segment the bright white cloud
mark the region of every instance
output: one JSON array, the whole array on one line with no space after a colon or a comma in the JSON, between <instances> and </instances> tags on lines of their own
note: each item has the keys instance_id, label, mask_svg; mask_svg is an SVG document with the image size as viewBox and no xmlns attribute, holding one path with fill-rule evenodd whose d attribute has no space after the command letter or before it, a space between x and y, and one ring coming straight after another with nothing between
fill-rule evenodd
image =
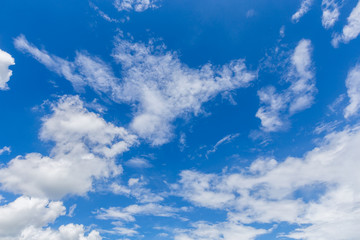
<instances>
[{"instance_id":1,"label":"bright white cloud","mask_svg":"<svg viewBox=\"0 0 360 240\"><path fill-rule=\"evenodd\" d=\"M340 11L339 11L341 7L342 6L343 0L323 0L322 3L322 13L323 11L322 18L322 24L324 28L328 29L334 26L340 15Z\"/></svg>"},{"instance_id":2,"label":"bright white cloud","mask_svg":"<svg viewBox=\"0 0 360 240\"><path fill-rule=\"evenodd\" d=\"M302 0L301 5L297 12L292 15L292 21L296 23L310 10L313 3L313 0Z\"/></svg>"},{"instance_id":3,"label":"bright white cloud","mask_svg":"<svg viewBox=\"0 0 360 240\"><path fill-rule=\"evenodd\" d=\"M349 105L345 108L344 114L345 118L347 118L355 114L359 111L360 107L360 64L357 64L356 66L349 71L348 75L346 80L347 94L350 100L350 101Z\"/></svg>"},{"instance_id":4,"label":"bright white cloud","mask_svg":"<svg viewBox=\"0 0 360 240\"><path fill-rule=\"evenodd\" d=\"M171 138L173 126L170 124L177 118L189 114L194 114L196 115L200 113L202 104L208 101L220 93L233 90L242 87L246 87L255 78L255 74L247 70L243 60L235 60L221 67L216 67L210 64L207 64L198 69L193 69L182 63L175 52L165 52L164 47L155 46L154 44L147 45L140 43L134 43L118 38L113 55L116 60L122 65L124 82L122 94L118 94L118 98L126 102L138 104L137 111L133 120L131 126L141 137L152 140L153 144L157 145L165 143Z\"/></svg>"},{"instance_id":5,"label":"bright white cloud","mask_svg":"<svg viewBox=\"0 0 360 240\"><path fill-rule=\"evenodd\" d=\"M83 102L76 96L65 96L60 99L58 103L52 105L52 109L53 113L43 119L43 125L40 134L40 138L45 141L50 141L56 144L51 151L50 156L43 156L38 153L31 153L24 156L19 156L9 162L6 167L0 169L0 177L1 189L16 193L21 193L32 196L41 197L47 197L53 199L58 199L68 194L75 195L83 195L92 190L93 180L119 175L122 171L121 166L116 165L114 161L114 157L129 149L129 147L136 143L136 137L129 134L123 127L117 127L110 123L108 123L98 115L89 111L83 107Z\"/></svg>"},{"instance_id":6,"label":"bright white cloud","mask_svg":"<svg viewBox=\"0 0 360 240\"><path fill-rule=\"evenodd\" d=\"M7 90L8 88L7 82L9 81L11 76L12 76L12 72L13 71L9 70L9 66L13 65L15 64L14 59L11 55L4 51L3 52L0 48L0 90Z\"/></svg>"},{"instance_id":7,"label":"bright white cloud","mask_svg":"<svg viewBox=\"0 0 360 240\"><path fill-rule=\"evenodd\" d=\"M228 209L228 223L248 224L255 223L270 223L285 222L299 225L298 229L290 233L288 237L295 239L313 240L332 239L336 240L347 239L359 239L358 223L360 219L360 180L358 176L359 162L360 127L352 127L339 132L334 132L327 135L319 146L306 153L303 158L288 157L284 162L278 162L273 159L259 159L251 164L251 166L240 173L206 174L194 171L182 171L179 183L174 185L175 190L186 199L196 205L216 209Z\"/></svg>"},{"instance_id":8,"label":"bright white cloud","mask_svg":"<svg viewBox=\"0 0 360 240\"><path fill-rule=\"evenodd\" d=\"M332 45L335 47L338 47L339 43L347 43L356 38L357 38L360 33L360 2L359 0L356 6L355 6L347 19L347 23L344 27L341 34L339 34L335 35L332 41Z\"/></svg>"},{"instance_id":9,"label":"bright white cloud","mask_svg":"<svg viewBox=\"0 0 360 240\"><path fill-rule=\"evenodd\" d=\"M103 240L98 231L92 230L89 234L84 233L86 232L83 225L73 224L69 224L60 226L58 230L54 230L49 228L45 229L41 229L32 227L27 228L22 232L20 237L15 240Z\"/></svg>"},{"instance_id":10,"label":"bright white cloud","mask_svg":"<svg viewBox=\"0 0 360 240\"><path fill-rule=\"evenodd\" d=\"M112 72L111 68L99 59L83 53L78 53L74 62L69 62L56 56L50 55L45 51L39 49L28 43L24 36L20 36L15 41L15 46L22 51L27 52L51 70L71 81L76 89L80 89L87 84L99 93L104 93L115 101L135 105L134 118L129 127L141 137L150 141L154 145L160 145L169 141L172 137L174 128L172 123L175 119L191 114L200 115L202 104L209 101L220 93L231 91L239 88L248 86L251 81L255 79L256 74L247 70L243 59L235 60L220 67L207 64L199 68L191 68L182 63L175 52L165 51L165 45L157 46L152 42L147 45L140 43L134 43L118 37L115 42L115 48L112 55L122 68L122 79L116 78Z\"/></svg>"},{"instance_id":11,"label":"bright white cloud","mask_svg":"<svg viewBox=\"0 0 360 240\"><path fill-rule=\"evenodd\" d=\"M314 95L316 94L317 90L315 86L315 76L311 57L312 51L312 45L310 40L302 39L298 44L295 49L289 60L289 64L290 66L287 73L284 77L291 85L283 91L278 93L275 88L271 86L258 91L258 95L260 99L261 106L255 115L260 119L263 130L269 132L278 131L287 127L287 119L294 114L310 107L314 101Z\"/></svg>"},{"instance_id":12,"label":"bright white cloud","mask_svg":"<svg viewBox=\"0 0 360 240\"><path fill-rule=\"evenodd\" d=\"M208 150L206 154L206 156L207 156L212 153L216 152L219 146L223 144L229 143L230 142L239 136L239 134L230 134L226 136L219 140L212 148L213 149Z\"/></svg>"},{"instance_id":13,"label":"bright white cloud","mask_svg":"<svg viewBox=\"0 0 360 240\"><path fill-rule=\"evenodd\" d=\"M159 0L115 0L114 4L118 11L131 11L133 10L137 12L142 12L148 9L152 9L160 7L159 6Z\"/></svg>"},{"instance_id":14,"label":"bright white cloud","mask_svg":"<svg viewBox=\"0 0 360 240\"><path fill-rule=\"evenodd\" d=\"M58 217L65 214L65 208L61 202L49 202L48 200L35 198L24 197L20 197L12 202L6 205L0 206L0 238L5 239L9 238L18 239L21 232L25 229L30 227L39 228L46 226L50 223L54 222Z\"/></svg>"}]
</instances>

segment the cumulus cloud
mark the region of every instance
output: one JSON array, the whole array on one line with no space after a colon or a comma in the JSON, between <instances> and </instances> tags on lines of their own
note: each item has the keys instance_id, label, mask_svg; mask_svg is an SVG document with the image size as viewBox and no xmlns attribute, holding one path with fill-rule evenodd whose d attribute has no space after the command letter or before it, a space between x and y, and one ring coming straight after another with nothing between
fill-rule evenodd
<instances>
[{"instance_id":1,"label":"cumulus cloud","mask_svg":"<svg viewBox=\"0 0 360 240\"><path fill-rule=\"evenodd\" d=\"M302 0L300 8L297 11L297 12L292 15L292 21L296 23L311 9L313 2L313 0Z\"/></svg>"},{"instance_id":2,"label":"cumulus cloud","mask_svg":"<svg viewBox=\"0 0 360 240\"><path fill-rule=\"evenodd\" d=\"M255 115L260 119L263 130L269 132L278 131L287 127L287 118L298 112L302 111L310 107L314 101L314 95L316 94L317 90L315 86L315 76L311 57L312 49L311 41L303 38L298 44L290 57L287 61L289 61L289 66L287 72L284 76L285 80L290 83L289 87L281 92L277 92L274 86L264 88L258 91L258 95L260 100L261 106Z\"/></svg>"},{"instance_id":3,"label":"cumulus cloud","mask_svg":"<svg viewBox=\"0 0 360 240\"><path fill-rule=\"evenodd\" d=\"M357 64L356 66L349 71L348 75L346 80L347 94L350 100L350 101L349 105L345 108L344 115L347 118L357 113L360 108L360 64Z\"/></svg>"},{"instance_id":4,"label":"cumulus cloud","mask_svg":"<svg viewBox=\"0 0 360 240\"><path fill-rule=\"evenodd\" d=\"M344 0L323 0L322 3L322 24L324 28L328 29L334 26L340 15L340 11L339 11L342 5L343 1Z\"/></svg>"},{"instance_id":5,"label":"cumulus cloud","mask_svg":"<svg viewBox=\"0 0 360 240\"><path fill-rule=\"evenodd\" d=\"M334 47L338 47L338 46L341 42L343 43L347 43L356 38L357 38L360 33L360 2L359 0L356 6L355 6L347 19L347 23L344 27L341 34L336 34L332 40L332 44Z\"/></svg>"},{"instance_id":6,"label":"cumulus cloud","mask_svg":"<svg viewBox=\"0 0 360 240\"><path fill-rule=\"evenodd\" d=\"M148 44L134 42L125 40L120 37L116 38L113 56L122 69L122 79L115 77L110 67L98 58L82 53L77 53L74 63L52 55L32 45L21 35L15 41L15 46L19 49L28 53L51 70L71 81L77 90L87 85L91 87L98 93L104 93L115 101L121 103L127 103L135 106L134 118L130 124L130 128L143 138L148 140L154 145L160 145L169 141L172 137L174 128L172 123L175 119L192 114L197 115L202 112L202 104L209 101L220 93L231 91L243 87L247 87L251 81L255 79L256 73L247 70L243 59L238 59L222 66L215 66L209 63L198 68L191 68L180 61L176 52L166 51L164 45L156 45L152 41Z\"/></svg>"},{"instance_id":7,"label":"cumulus cloud","mask_svg":"<svg viewBox=\"0 0 360 240\"><path fill-rule=\"evenodd\" d=\"M15 64L14 59L11 55L4 51L3 52L0 48L0 90L7 90L8 88L7 82L9 81L11 76L12 76L12 72L13 71L9 70L9 66L13 65Z\"/></svg>"},{"instance_id":8,"label":"cumulus cloud","mask_svg":"<svg viewBox=\"0 0 360 240\"><path fill-rule=\"evenodd\" d=\"M316 240L323 239L356 239L360 237L357 226L360 219L360 181L358 177L359 161L360 127L354 126L339 132L333 132L327 135L317 147L307 153L301 158L288 157L285 161L279 162L272 158L256 160L246 169L238 173L207 174L191 170L184 171L180 174L181 178L179 182L172 187L180 196L196 205L213 209L227 209L227 223L247 224L260 223L271 223L286 222L290 224L298 224L297 230L283 234L292 239Z\"/></svg>"},{"instance_id":9,"label":"cumulus cloud","mask_svg":"<svg viewBox=\"0 0 360 240\"><path fill-rule=\"evenodd\" d=\"M31 153L24 156L19 156L13 159L4 167L0 171L0 178L1 188L11 192L24 194L37 197L47 197L53 199L58 199L68 194L75 195L83 195L93 189L93 179L99 179L119 175L122 171L121 166L116 165L114 161L114 157L128 150L130 146L136 143L136 136L129 134L123 127L117 127L112 124L107 122L97 114L90 112L84 108L83 103L77 96L64 96L57 103L52 105L52 109L53 113L43 119L43 124L40 133L40 138L45 141L53 142L54 146L51 151L50 156L44 156L39 153Z\"/></svg>"},{"instance_id":10,"label":"cumulus cloud","mask_svg":"<svg viewBox=\"0 0 360 240\"><path fill-rule=\"evenodd\" d=\"M0 206L0 237L1 239L13 237L15 239L24 229L29 227L40 228L49 224L53 222L60 216L65 214L65 208L61 202L50 202L46 199L42 199L25 197L20 197L12 202L6 205Z\"/></svg>"},{"instance_id":11,"label":"cumulus cloud","mask_svg":"<svg viewBox=\"0 0 360 240\"><path fill-rule=\"evenodd\" d=\"M146 9L151 9L158 8L159 6L159 0L115 0L114 5L117 9L119 11L131 11L133 10L137 12L142 12L148 10Z\"/></svg>"}]
</instances>

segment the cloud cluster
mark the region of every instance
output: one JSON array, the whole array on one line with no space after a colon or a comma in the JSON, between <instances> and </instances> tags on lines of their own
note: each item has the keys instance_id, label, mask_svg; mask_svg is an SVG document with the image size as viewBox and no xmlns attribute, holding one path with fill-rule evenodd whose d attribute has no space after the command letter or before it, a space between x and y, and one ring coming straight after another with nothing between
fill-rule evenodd
<instances>
[{"instance_id":1,"label":"cloud cluster","mask_svg":"<svg viewBox=\"0 0 360 240\"><path fill-rule=\"evenodd\" d=\"M262 89L257 92L262 106L257 110L256 116L261 119L262 130L269 132L278 131L286 128L287 122L287 118L298 112L302 111L310 107L314 101L314 95L316 94L317 90L315 86L315 76L311 57L312 51L312 45L310 40L302 39L298 44L290 58L290 65L288 70L284 77L286 81L290 83L289 87L281 92L277 92L274 86L270 86Z\"/></svg>"},{"instance_id":2,"label":"cloud cluster","mask_svg":"<svg viewBox=\"0 0 360 240\"><path fill-rule=\"evenodd\" d=\"M8 88L7 82L9 81L11 76L12 76L12 72L13 71L9 70L9 66L13 65L15 64L14 59L11 55L4 51L3 52L0 48L0 90L7 90Z\"/></svg>"},{"instance_id":3,"label":"cloud cluster","mask_svg":"<svg viewBox=\"0 0 360 240\"><path fill-rule=\"evenodd\" d=\"M130 128L139 136L150 141L154 145L160 145L169 141L172 137L174 128L172 124L175 119L191 114L197 114L201 113L202 104L209 101L220 93L229 91L248 86L251 81L255 79L256 73L248 71L242 59L234 60L222 66L214 66L210 63L198 68L191 68L180 61L176 52L166 51L163 45L158 46L151 42L147 45L143 43L132 42L118 37L115 42L113 56L122 69L122 79L115 77L110 67L98 58L82 53L77 53L75 61L71 62L49 54L45 50L40 50L28 42L23 35L15 39L15 46L19 49L30 54L49 69L71 81L76 89L80 89L87 85L99 93L104 93L117 102L135 105L134 118L130 124Z\"/></svg>"},{"instance_id":4,"label":"cloud cluster","mask_svg":"<svg viewBox=\"0 0 360 240\"><path fill-rule=\"evenodd\" d=\"M114 5L117 9L119 11L131 11L133 10L137 12L141 12L154 8L158 8L159 6L158 4L159 0L115 0Z\"/></svg>"},{"instance_id":5,"label":"cloud cluster","mask_svg":"<svg viewBox=\"0 0 360 240\"><path fill-rule=\"evenodd\" d=\"M259 159L255 161L245 170L240 173L206 174L191 170L184 171L180 174L181 178L178 184L174 184L174 189L185 199L196 205L213 209L227 209L228 221L222 224L232 224L273 223L285 222L299 225L299 227L286 235L290 238L295 239L313 240L330 239L338 240L343 239L355 239L360 236L357 228L360 217L360 184L357 170L360 166L358 159L360 139L360 127L352 127L339 132L335 132L328 134L320 145L307 153L301 158L288 157L285 161L279 162L273 159ZM235 239L223 237L218 239Z\"/></svg>"},{"instance_id":6,"label":"cloud cluster","mask_svg":"<svg viewBox=\"0 0 360 240\"><path fill-rule=\"evenodd\" d=\"M136 136L129 134L123 127L117 127L101 118L98 114L93 113L84 108L83 103L77 96L64 96L57 103L52 105L52 114L44 118L40 136L41 140L53 142L54 146L51 151L50 156L44 156L39 153L31 153L24 156L19 156L13 159L4 167L0 169L0 181L2 189L11 192L24 194L36 197L46 197L52 199L59 199L66 195L84 195L93 189L93 183L94 179L100 179L118 175L122 172L121 166L116 165L114 159L116 156L128 150L130 146L136 143Z\"/></svg>"},{"instance_id":7,"label":"cloud cluster","mask_svg":"<svg viewBox=\"0 0 360 240\"><path fill-rule=\"evenodd\" d=\"M340 43L347 43L356 38L357 38L360 33L360 2L359 0L356 6L355 6L347 19L347 23L344 27L341 34L336 34L333 39L332 41L332 45L337 48Z\"/></svg>"}]
</instances>

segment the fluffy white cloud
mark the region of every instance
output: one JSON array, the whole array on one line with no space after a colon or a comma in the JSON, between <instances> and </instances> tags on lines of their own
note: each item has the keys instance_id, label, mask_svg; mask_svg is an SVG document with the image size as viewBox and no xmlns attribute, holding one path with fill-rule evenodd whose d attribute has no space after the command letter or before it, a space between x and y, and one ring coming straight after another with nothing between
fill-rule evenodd
<instances>
[{"instance_id":1,"label":"fluffy white cloud","mask_svg":"<svg viewBox=\"0 0 360 240\"><path fill-rule=\"evenodd\" d=\"M301 5L297 12L292 15L292 21L296 23L310 10L313 3L313 0L302 0Z\"/></svg>"},{"instance_id":2,"label":"fluffy white cloud","mask_svg":"<svg viewBox=\"0 0 360 240\"><path fill-rule=\"evenodd\" d=\"M350 99L350 104L345 108L344 115L347 118L357 113L360 108L360 64L357 64L356 66L349 71L348 75L346 80L347 94Z\"/></svg>"},{"instance_id":3,"label":"fluffy white cloud","mask_svg":"<svg viewBox=\"0 0 360 240\"><path fill-rule=\"evenodd\" d=\"M174 185L174 189L183 197L196 205L216 209L228 209L228 223L248 224L255 223L270 223L285 222L299 225L298 229L288 234L288 237L295 239L313 240L332 239L336 240L347 239L359 239L358 223L360 219L360 180L358 176L359 162L360 127L356 126L341 131L328 134L319 146L306 153L303 158L288 157L284 162L278 162L273 159L257 159L251 166L240 173L206 174L194 171L182 171L179 183Z\"/></svg>"},{"instance_id":4,"label":"fluffy white cloud","mask_svg":"<svg viewBox=\"0 0 360 240\"><path fill-rule=\"evenodd\" d=\"M339 43L344 42L342 43L347 43L356 38L357 38L360 33L360 2L359 0L356 6L355 6L347 19L347 23L344 27L341 34L339 34L335 35L332 41L332 45L335 47L338 47Z\"/></svg>"},{"instance_id":5,"label":"fluffy white cloud","mask_svg":"<svg viewBox=\"0 0 360 240\"><path fill-rule=\"evenodd\" d=\"M158 8L159 6L158 4L159 0L115 0L114 4L118 11L129 11L133 10L137 12L142 12L148 9L154 8Z\"/></svg>"},{"instance_id":6,"label":"fluffy white cloud","mask_svg":"<svg viewBox=\"0 0 360 240\"><path fill-rule=\"evenodd\" d=\"M133 120L129 126L141 137L151 141L154 146L166 143L171 139L173 132L172 122L176 119L191 114L197 114L201 113L202 104L212 99L220 93L229 91L248 86L251 81L255 79L256 74L247 70L243 59L235 60L220 67L207 64L199 68L191 68L182 63L175 52L166 51L163 45L158 46L151 42L147 45L142 43L134 43L118 37L115 42L113 56L122 68L122 79L116 78L109 67L99 59L83 53L78 53L74 62L69 62L56 56L50 55L45 50L40 50L29 43L22 35L15 40L15 46L22 51L27 52L51 70L71 81L75 88L80 89L87 84L99 93L104 93L117 102L128 103L136 106Z\"/></svg>"},{"instance_id":7,"label":"fluffy white cloud","mask_svg":"<svg viewBox=\"0 0 360 240\"><path fill-rule=\"evenodd\" d=\"M311 40L303 39L298 43L295 49L289 60L290 62L290 66L287 73L284 77L290 84L288 88L278 94L275 88L271 86L257 91L262 105L255 115L260 118L263 130L269 132L282 130L282 129L286 128L287 122L287 118L300 111L302 111L310 107L314 101L314 96L317 91L315 84L315 79L312 60L311 58L312 48Z\"/></svg>"},{"instance_id":8,"label":"fluffy white cloud","mask_svg":"<svg viewBox=\"0 0 360 240\"><path fill-rule=\"evenodd\" d=\"M9 71L9 66L13 65L15 64L14 59L11 55L4 51L3 52L0 48L0 90L4 90L8 89L8 87L7 83L12 75L12 71L10 69Z\"/></svg>"},{"instance_id":9,"label":"fluffy white cloud","mask_svg":"<svg viewBox=\"0 0 360 240\"><path fill-rule=\"evenodd\" d=\"M339 11L342 5L343 1L344 0L323 0L322 3L322 13L323 11L322 18L322 24L324 28L328 29L334 26L335 22L338 21L339 15L340 15L340 11Z\"/></svg>"},{"instance_id":10,"label":"fluffy white cloud","mask_svg":"<svg viewBox=\"0 0 360 240\"><path fill-rule=\"evenodd\" d=\"M43 125L40 134L41 140L54 142L55 144L51 151L50 156L43 156L38 153L31 153L24 156L19 156L9 162L6 167L0 169L0 177L1 189L16 193L21 193L32 196L41 197L47 197L53 199L58 199L68 194L75 195L83 195L92 189L93 179L100 179L117 175L122 172L121 166L116 165L113 158L125 151L136 142L136 137L130 134L122 127L117 127L110 123L108 123L97 114L90 112L84 108L83 103L77 96L65 96L60 99L58 103L52 105L52 109L53 113L43 119Z\"/></svg>"},{"instance_id":11,"label":"fluffy white cloud","mask_svg":"<svg viewBox=\"0 0 360 240\"><path fill-rule=\"evenodd\" d=\"M61 202L49 202L48 200L35 198L24 197L20 197L12 202L6 205L0 206L0 239L9 238L19 239L18 237L23 230L29 227L40 228L46 226L50 223L54 222L58 217L65 214L65 208Z\"/></svg>"}]
</instances>

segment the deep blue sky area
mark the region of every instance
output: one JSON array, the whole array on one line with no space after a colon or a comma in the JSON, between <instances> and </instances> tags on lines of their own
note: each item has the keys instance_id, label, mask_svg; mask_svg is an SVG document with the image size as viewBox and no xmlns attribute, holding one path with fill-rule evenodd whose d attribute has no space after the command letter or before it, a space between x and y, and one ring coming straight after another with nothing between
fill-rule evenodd
<instances>
[{"instance_id":1,"label":"deep blue sky area","mask_svg":"<svg viewBox=\"0 0 360 240\"><path fill-rule=\"evenodd\" d=\"M67 240L135 239L214 240L268 240L272 239L339 240L360 238L357 225L360 220L359 155L360 134L359 125L360 95L360 0L251 0L98 0L84 1L56 0L20 1L3 0L0 7L0 240L30 239Z\"/></svg>"}]
</instances>

